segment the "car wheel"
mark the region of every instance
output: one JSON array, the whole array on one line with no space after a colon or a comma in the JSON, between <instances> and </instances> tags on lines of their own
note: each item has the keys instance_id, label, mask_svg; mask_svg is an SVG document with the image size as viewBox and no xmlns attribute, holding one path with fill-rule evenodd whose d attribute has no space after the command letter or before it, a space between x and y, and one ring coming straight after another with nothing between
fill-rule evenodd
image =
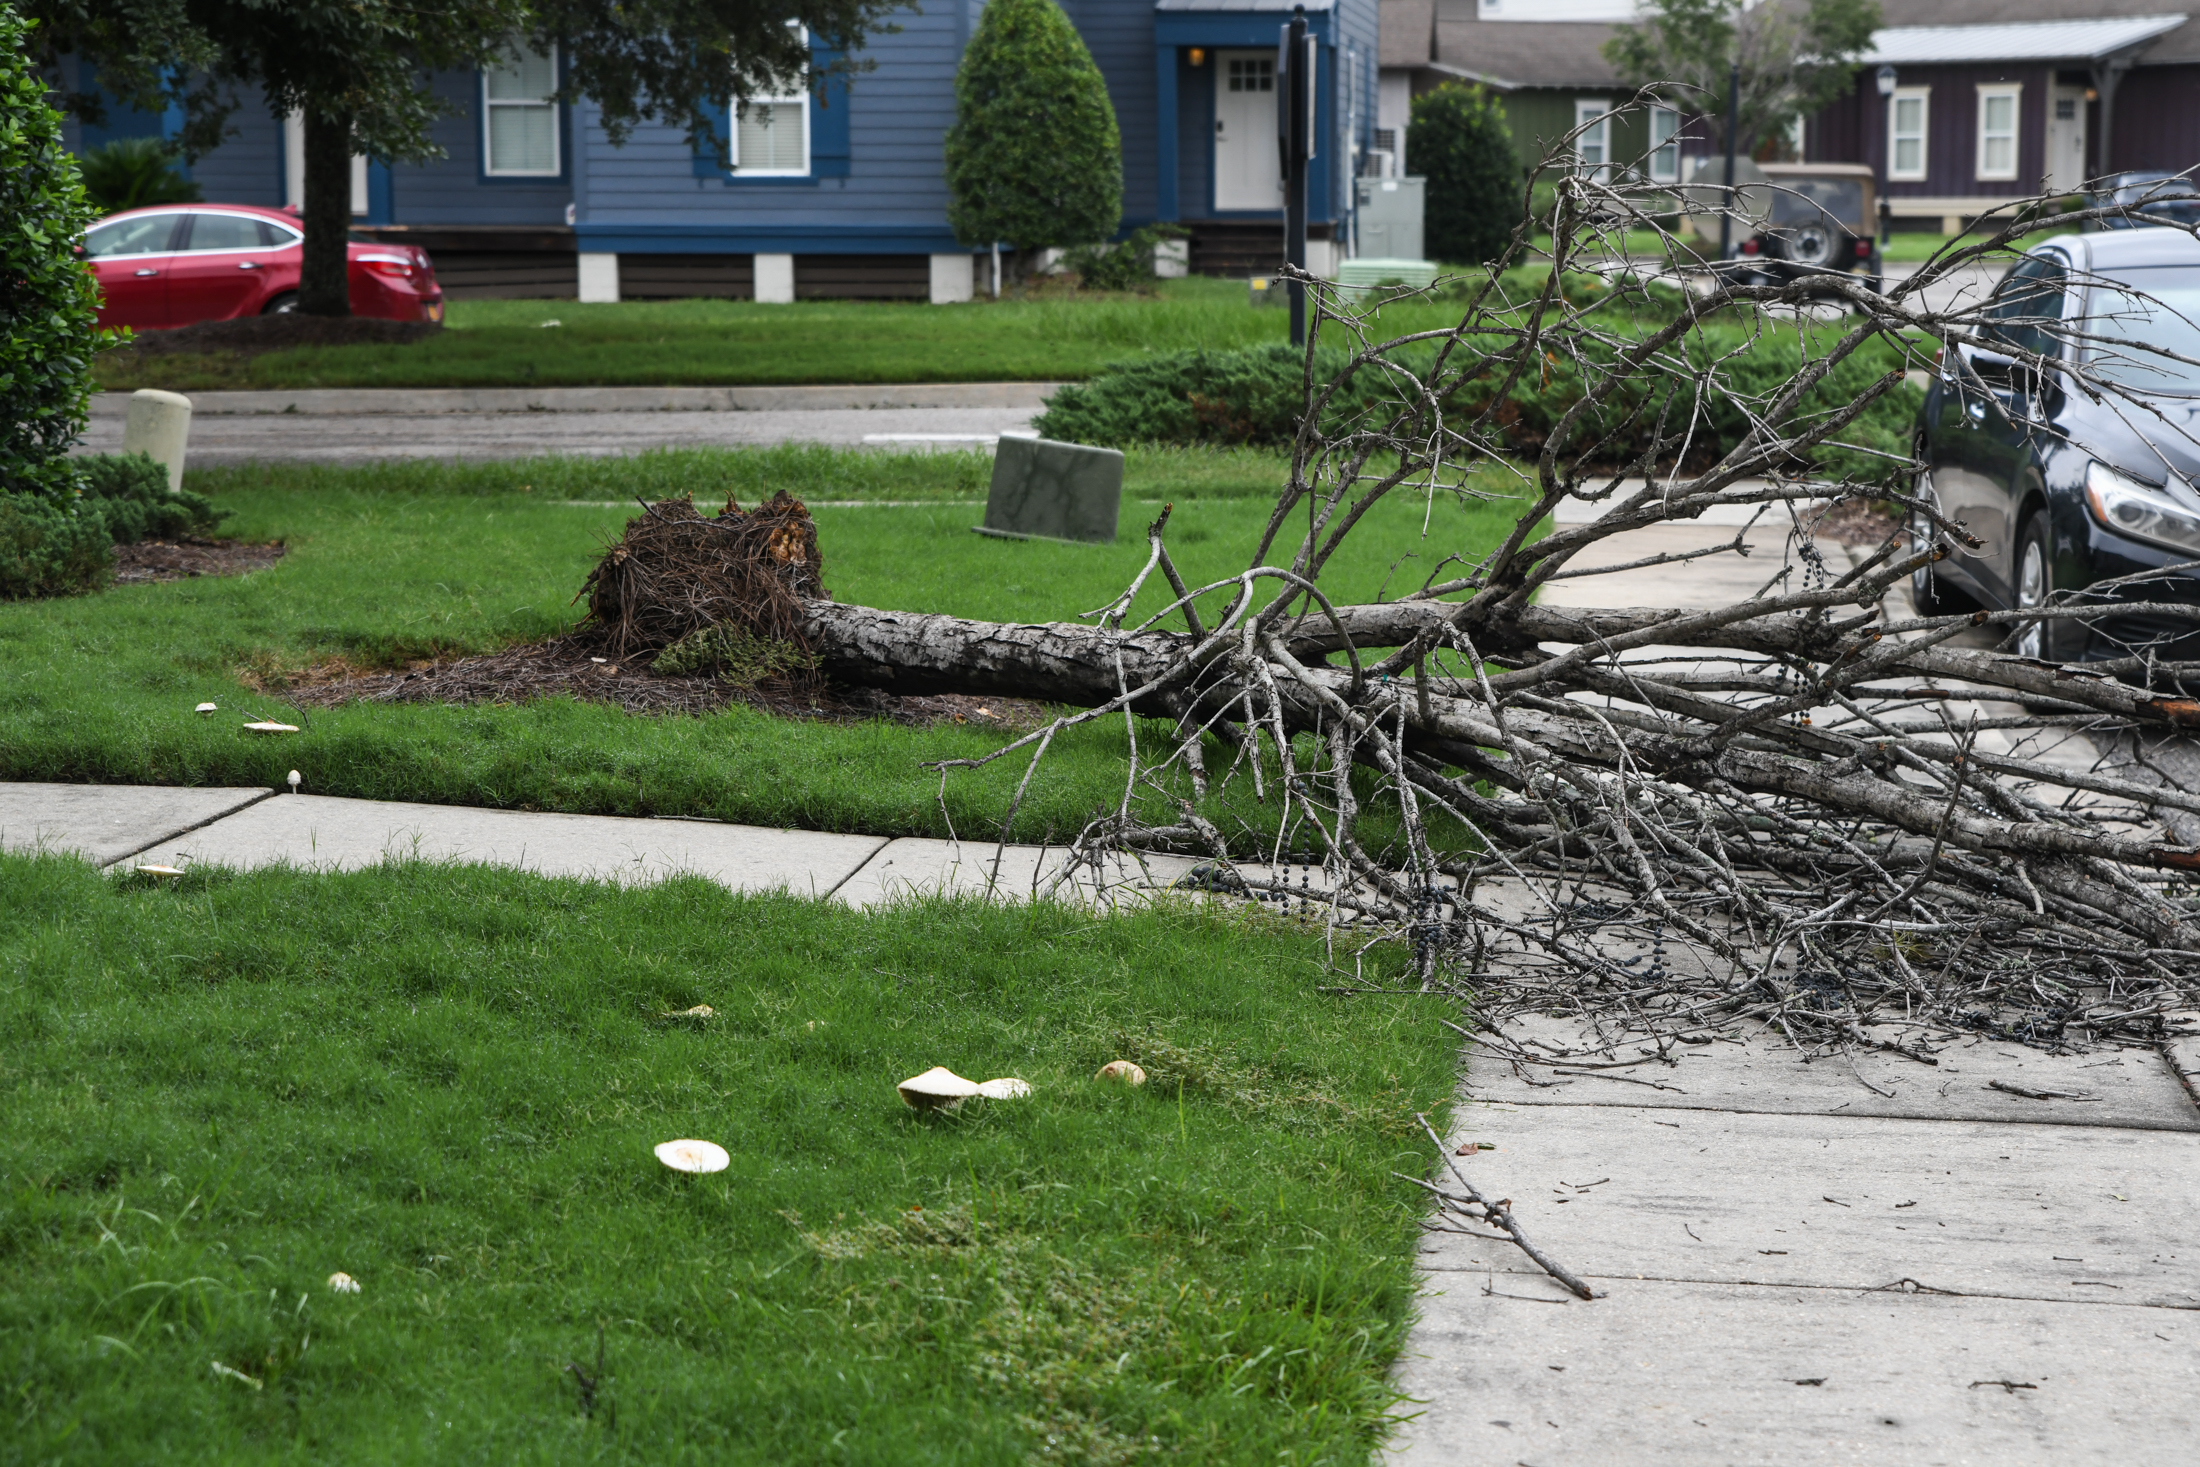
<instances>
[{"instance_id":1,"label":"car wheel","mask_svg":"<svg viewBox=\"0 0 2200 1467\"><path fill-rule=\"evenodd\" d=\"M273 298L263 309L262 314L270 316L292 314L298 310L299 298L297 292L286 292Z\"/></svg>"},{"instance_id":2,"label":"car wheel","mask_svg":"<svg viewBox=\"0 0 2200 1467\"><path fill-rule=\"evenodd\" d=\"M2018 539L2014 585L2016 611L2048 605L2054 599L2053 559L2047 518L2044 513L2035 513L2026 523ZM2018 655L2044 661L2063 661L2062 648L2070 642L2062 622L2041 622L2025 627L2016 640L2014 649Z\"/></svg>"},{"instance_id":3,"label":"car wheel","mask_svg":"<svg viewBox=\"0 0 2200 1467\"><path fill-rule=\"evenodd\" d=\"M1928 564L1912 570L1910 587L1913 604L1918 615L1928 617L1964 614L1978 609L1978 604L1972 597L1955 587L1936 564ZM1912 548L1930 544L1937 530L1929 516L1913 510L1909 537ZM1913 499L1937 504L1931 481L1931 474L1929 470L1919 474L1913 488Z\"/></svg>"}]
</instances>

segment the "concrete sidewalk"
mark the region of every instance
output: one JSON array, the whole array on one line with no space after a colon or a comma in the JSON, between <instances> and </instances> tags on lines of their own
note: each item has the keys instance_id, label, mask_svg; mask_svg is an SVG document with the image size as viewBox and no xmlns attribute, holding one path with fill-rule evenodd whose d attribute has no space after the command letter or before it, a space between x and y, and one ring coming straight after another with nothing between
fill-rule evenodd
<instances>
[{"instance_id":1,"label":"concrete sidewalk","mask_svg":"<svg viewBox=\"0 0 2200 1467\"><path fill-rule=\"evenodd\" d=\"M345 799L254 790L0 783L0 850L71 853L108 868L218 866L242 871L281 864L306 871L342 871L406 861L507 866L547 876L642 884L682 875L701 877L738 892L779 890L863 907L930 894L971 895L991 890L1006 901L1047 893L1103 905L1135 902L1174 883L1201 864L1181 857L1113 858L1098 876L1086 870L1057 886L1065 860L1060 848L837 834L752 827L708 820L587 816Z\"/></svg>"},{"instance_id":2,"label":"concrete sidewalk","mask_svg":"<svg viewBox=\"0 0 2200 1467\"><path fill-rule=\"evenodd\" d=\"M195 393L188 462L198 466L285 460L345 464L420 458L497 459L550 454L608 457L668 447L733 447L805 442L851 447L926 449L988 446L1003 433L1027 432L1057 383L980 383L804 387L299 390ZM114 452L120 449L128 393L105 393L95 398L81 452Z\"/></svg>"}]
</instances>

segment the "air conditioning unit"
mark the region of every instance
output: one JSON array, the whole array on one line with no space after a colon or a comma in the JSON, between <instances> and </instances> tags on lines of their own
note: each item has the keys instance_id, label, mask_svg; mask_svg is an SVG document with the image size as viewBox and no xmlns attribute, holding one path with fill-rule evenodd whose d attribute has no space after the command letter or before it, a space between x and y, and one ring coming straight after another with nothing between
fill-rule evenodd
<instances>
[{"instance_id":1,"label":"air conditioning unit","mask_svg":"<svg viewBox=\"0 0 2200 1467\"><path fill-rule=\"evenodd\" d=\"M1419 260L1423 258L1425 177L1370 177L1357 180L1357 256L1387 259Z\"/></svg>"}]
</instances>

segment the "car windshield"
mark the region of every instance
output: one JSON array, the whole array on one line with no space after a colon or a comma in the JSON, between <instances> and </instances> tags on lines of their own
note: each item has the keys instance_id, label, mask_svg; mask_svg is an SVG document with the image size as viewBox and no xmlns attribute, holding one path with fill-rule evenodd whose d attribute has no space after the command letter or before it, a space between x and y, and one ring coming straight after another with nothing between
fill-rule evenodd
<instances>
[{"instance_id":1,"label":"car windshield","mask_svg":"<svg viewBox=\"0 0 2200 1467\"><path fill-rule=\"evenodd\" d=\"M1772 224L1778 228L1792 228L1821 223L1826 216L1841 224L1858 225L1862 224L1863 206L1861 181L1849 178L1804 178L1776 179L1772 195Z\"/></svg>"},{"instance_id":2,"label":"car windshield","mask_svg":"<svg viewBox=\"0 0 2200 1467\"><path fill-rule=\"evenodd\" d=\"M2090 337L2087 367L2102 379L2135 392L2179 396L2200 396L2200 345L2200 267L2180 266L2122 270L2115 278L2098 281L2090 292L2086 318L2079 327ZM2180 362L2160 353L2188 359Z\"/></svg>"}]
</instances>

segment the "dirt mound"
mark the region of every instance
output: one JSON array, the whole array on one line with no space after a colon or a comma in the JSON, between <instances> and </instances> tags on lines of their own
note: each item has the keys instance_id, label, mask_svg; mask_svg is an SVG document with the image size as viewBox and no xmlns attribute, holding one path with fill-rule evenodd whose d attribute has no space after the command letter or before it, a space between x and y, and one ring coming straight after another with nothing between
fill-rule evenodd
<instances>
[{"instance_id":1,"label":"dirt mound","mask_svg":"<svg viewBox=\"0 0 2200 1467\"><path fill-rule=\"evenodd\" d=\"M199 323L179 328L138 331L130 347L118 349L141 358L177 354L227 354L244 358L287 349L365 344L412 345L442 332L440 323L396 321L361 317L319 317L292 313Z\"/></svg>"},{"instance_id":2,"label":"dirt mound","mask_svg":"<svg viewBox=\"0 0 2200 1467\"><path fill-rule=\"evenodd\" d=\"M707 714L741 703L784 717L831 722L859 722L878 719L910 725L969 724L1019 731L1044 726L1054 715L1042 705L1017 700L956 695L898 696L867 689L793 689L785 685L746 687L710 676L667 676L652 672L646 658L623 662L604 657L599 639L585 633L498 652L390 672L364 673L340 664L283 678L246 678L255 689L301 708L364 702L461 705L514 704L560 696L613 704L634 715Z\"/></svg>"},{"instance_id":3,"label":"dirt mound","mask_svg":"<svg viewBox=\"0 0 2200 1467\"><path fill-rule=\"evenodd\" d=\"M622 659L659 653L694 634L730 627L757 641L807 650L800 635L802 599L827 598L815 525L803 504L782 491L765 504L745 513L730 499L718 516L704 517L689 498L647 504L586 579L580 594L590 609L582 630L598 635L607 654Z\"/></svg>"},{"instance_id":4,"label":"dirt mound","mask_svg":"<svg viewBox=\"0 0 2200 1467\"><path fill-rule=\"evenodd\" d=\"M115 546L116 584L140 584L205 576L240 575L270 567L282 557L285 548L281 542L259 544L185 536L172 541L152 540Z\"/></svg>"}]
</instances>

